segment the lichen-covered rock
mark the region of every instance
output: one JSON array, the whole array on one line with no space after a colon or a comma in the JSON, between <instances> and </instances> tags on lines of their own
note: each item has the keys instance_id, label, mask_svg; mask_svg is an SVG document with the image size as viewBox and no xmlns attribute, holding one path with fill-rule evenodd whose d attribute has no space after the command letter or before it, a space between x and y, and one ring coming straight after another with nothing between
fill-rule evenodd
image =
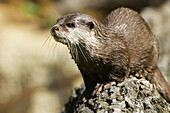
<instances>
[{"instance_id":1,"label":"lichen-covered rock","mask_svg":"<svg viewBox=\"0 0 170 113\"><path fill-rule=\"evenodd\" d=\"M75 90L73 94L70 98L68 103L66 104L65 109L66 110L62 112L71 113L71 112L86 113L119 113L124 112L129 113L133 112L134 113L169 113L170 111L170 104L165 101L160 95L157 91L154 85L149 83L147 80L143 79L138 79L134 77L133 78L129 78L124 81L124 82L116 84L112 85L114 84L109 85L102 90L99 95L91 96L88 98L86 102L82 102L80 98L80 96L84 90L84 89L83 85L81 88ZM99 83L96 88L100 87Z\"/></svg>"}]
</instances>

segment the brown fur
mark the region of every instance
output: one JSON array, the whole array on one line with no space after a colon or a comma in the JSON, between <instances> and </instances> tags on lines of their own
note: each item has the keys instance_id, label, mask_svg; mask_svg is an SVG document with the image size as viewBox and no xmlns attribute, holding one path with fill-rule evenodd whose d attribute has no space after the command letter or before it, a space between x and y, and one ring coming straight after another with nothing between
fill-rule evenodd
<instances>
[{"instance_id":1,"label":"brown fur","mask_svg":"<svg viewBox=\"0 0 170 113\"><path fill-rule=\"evenodd\" d=\"M123 80L130 74L137 74L142 75L152 83L156 84L158 90L167 101L170 102L170 87L163 77L157 65L159 49L159 45L157 40L151 31L149 27L143 18L136 12L130 9L126 8L118 8L109 14L106 18L103 23L98 22L96 19L88 15L82 14L69 14L59 19L56 25L52 28L51 33L58 42L58 39L63 39L59 42L66 44L70 50L72 56L79 68L83 76L85 83L86 87L86 91L91 90L95 87L96 83L103 83L115 80L115 81L119 82ZM72 46L76 47L77 52L72 51ZM66 24L73 23L71 27ZM70 41L64 41L68 39Z\"/></svg>"}]
</instances>

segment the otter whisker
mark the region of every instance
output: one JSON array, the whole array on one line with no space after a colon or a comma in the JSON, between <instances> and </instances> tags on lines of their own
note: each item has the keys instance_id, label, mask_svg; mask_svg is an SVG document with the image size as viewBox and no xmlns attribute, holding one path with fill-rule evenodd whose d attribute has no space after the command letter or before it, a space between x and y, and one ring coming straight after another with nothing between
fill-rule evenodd
<instances>
[{"instance_id":1,"label":"otter whisker","mask_svg":"<svg viewBox=\"0 0 170 113\"><path fill-rule=\"evenodd\" d=\"M56 50L58 45L59 44L55 43L52 51L53 55L53 58L55 58L57 50L56 52Z\"/></svg>"},{"instance_id":2,"label":"otter whisker","mask_svg":"<svg viewBox=\"0 0 170 113\"><path fill-rule=\"evenodd\" d=\"M72 50L72 54L74 55L76 61L75 49L74 47L74 43L71 43L72 48L71 46Z\"/></svg>"},{"instance_id":3,"label":"otter whisker","mask_svg":"<svg viewBox=\"0 0 170 113\"><path fill-rule=\"evenodd\" d=\"M75 59L75 57L73 51L72 44L68 41L70 40L66 38L65 40L68 45L68 46L70 49L70 53L72 54L72 58Z\"/></svg>"},{"instance_id":4,"label":"otter whisker","mask_svg":"<svg viewBox=\"0 0 170 113\"><path fill-rule=\"evenodd\" d=\"M48 33L50 32L46 32L43 37L43 41L42 39L43 43L42 41L42 46L45 46L47 42L48 42L50 37L53 37Z\"/></svg>"},{"instance_id":5,"label":"otter whisker","mask_svg":"<svg viewBox=\"0 0 170 113\"><path fill-rule=\"evenodd\" d=\"M89 61L87 59L80 46L78 44L78 47L80 51L80 52L85 59L85 61Z\"/></svg>"},{"instance_id":6,"label":"otter whisker","mask_svg":"<svg viewBox=\"0 0 170 113\"><path fill-rule=\"evenodd\" d=\"M44 43L43 44L44 47L49 40L49 38L52 36L47 36L45 39Z\"/></svg>"},{"instance_id":7,"label":"otter whisker","mask_svg":"<svg viewBox=\"0 0 170 113\"><path fill-rule=\"evenodd\" d=\"M49 52L49 56L52 55L53 51L53 50L55 43L53 43L50 48Z\"/></svg>"},{"instance_id":8,"label":"otter whisker","mask_svg":"<svg viewBox=\"0 0 170 113\"><path fill-rule=\"evenodd\" d=\"M73 43L73 48L75 55L76 61L78 61L79 60L77 51L77 47L75 43Z\"/></svg>"},{"instance_id":9,"label":"otter whisker","mask_svg":"<svg viewBox=\"0 0 170 113\"><path fill-rule=\"evenodd\" d=\"M91 55L90 54L85 54L84 56L86 55L86 57L88 57L88 59L92 59ZM83 48L91 48L88 45L85 47L86 46L80 43L80 44ZM84 54L84 53L83 53ZM87 55L88 55L88 56Z\"/></svg>"},{"instance_id":10,"label":"otter whisker","mask_svg":"<svg viewBox=\"0 0 170 113\"><path fill-rule=\"evenodd\" d=\"M86 60L87 62L87 59L84 53L81 48L82 46L84 48L88 48L86 49L91 50L91 48L88 44L84 45L82 43L78 43L81 44L79 45L78 46L80 50L80 52L82 55ZM80 38L84 36L80 36L84 34L78 33L80 34L76 33L78 34L77 37L80 37L78 38L82 39ZM91 60L91 56L89 54L85 54L88 55L88 56ZM90 44L92 42L90 42L87 40ZM82 42L84 40L83 38ZM84 43L86 43L85 41ZM81 45L81 47L80 46Z\"/></svg>"},{"instance_id":11,"label":"otter whisker","mask_svg":"<svg viewBox=\"0 0 170 113\"><path fill-rule=\"evenodd\" d=\"M75 43L76 53L78 62L79 60L79 56L77 48L77 45Z\"/></svg>"},{"instance_id":12,"label":"otter whisker","mask_svg":"<svg viewBox=\"0 0 170 113\"><path fill-rule=\"evenodd\" d=\"M47 47L50 48L51 48L50 45L52 44L53 45L54 44L52 40L52 37L50 37L48 43Z\"/></svg>"},{"instance_id":13,"label":"otter whisker","mask_svg":"<svg viewBox=\"0 0 170 113\"><path fill-rule=\"evenodd\" d=\"M76 44L77 46L77 44L72 42L73 38L71 37L67 37L68 42L67 42L69 45L70 51L72 55L73 59L75 59L77 62L79 58L77 57L79 57L78 55L77 48Z\"/></svg>"}]
</instances>

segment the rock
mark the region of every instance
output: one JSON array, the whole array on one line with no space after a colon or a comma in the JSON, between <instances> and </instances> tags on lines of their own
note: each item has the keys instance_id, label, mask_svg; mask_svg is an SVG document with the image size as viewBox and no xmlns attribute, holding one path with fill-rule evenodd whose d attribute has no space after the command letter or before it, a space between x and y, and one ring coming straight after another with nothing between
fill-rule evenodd
<instances>
[{"instance_id":1,"label":"rock","mask_svg":"<svg viewBox=\"0 0 170 113\"><path fill-rule=\"evenodd\" d=\"M146 80L142 78L143 79L138 79L134 77L133 78L129 78L122 82L115 85L112 84L104 88L100 93L100 94L93 96L89 95L90 99L89 97L86 102L82 102L80 98L81 95L84 90L84 85L83 85L79 88L75 90L71 97L69 98L69 102L65 105L65 109L62 113L69 113L73 112L84 113L117 113L121 112L132 113L130 112L137 113L161 113L169 113L170 111L170 104L164 100L157 91L155 85L151 84ZM96 88L100 87L99 83Z\"/></svg>"}]
</instances>

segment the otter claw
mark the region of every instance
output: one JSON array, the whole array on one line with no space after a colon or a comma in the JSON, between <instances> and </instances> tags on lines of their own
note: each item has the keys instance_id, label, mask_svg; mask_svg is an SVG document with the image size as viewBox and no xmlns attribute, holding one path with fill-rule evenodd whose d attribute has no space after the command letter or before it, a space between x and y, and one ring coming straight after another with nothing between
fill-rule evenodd
<instances>
[{"instance_id":1,"label":"otter claw","mask_svg":"<svg viewBox=\"0 0 170 113\"><path fill-rule=\"evenodd\" d=\"M108 82L100 85L92 94L92 95L96 95L94 94L99 95L101 91L106 89L107 87L111 85L115 85L117 83L113 81L112 82Z\"/></svg>"}]
</instances>

